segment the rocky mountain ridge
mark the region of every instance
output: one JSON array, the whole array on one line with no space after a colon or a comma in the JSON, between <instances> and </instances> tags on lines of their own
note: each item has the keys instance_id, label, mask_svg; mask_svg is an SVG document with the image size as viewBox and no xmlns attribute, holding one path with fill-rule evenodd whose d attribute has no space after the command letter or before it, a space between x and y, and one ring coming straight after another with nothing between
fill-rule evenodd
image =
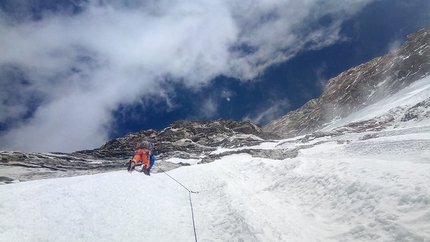
<instances>
[{"instance_id":1,"label":"rocky mountain ridge","mask_svg":"<svg viewBox=\"0 0 430 242\"><path fill-rule=\"evenodd\" d=\"M152 142L155 146L155 153L159 159L165 159L171 157L177 157L186 159L195 158L197 159L217 149L217 147L224 147L233 148L256 145L261 143L268 139L281 137L274 134L263 132L260 126L254 124L249 121L220 120L195 121L179 120L160 131L151 129L129 134L119 138L111 140L101 147L97 149L74 152L73 155L83 158L94 158L110 160L115 159L128 159L134 151L134 145L141 140L146 140Z\"/></svg>"},{"instance_id":2,"label":"rocky mountain ridge","mask_svg":"<svg viewBox=\"0 0 430 242\"><path fill-rule=\"evenodd\" d=\"M355 112L397 92L403 88L418 80L430 75L430 25L408 36L407 40L401 48L392 51L384 56L375 58L370 61L348 70L329 80L321 96L308 102L302 107L287 114L271 122L262 129L267 132L272 132L284 137L292 137L310 133L322 128L326 124L337 118L343 118Z\"/></svg>"},{"instance_id":3,"label":"rocky mountain ridge","mask_svg":"<svg viewBox=\"0 0 430 242\"><path fill-rule=\"evenodd\" d=\"M129 134L109 141L98 149L77 151L69 154L61 153L29 153L4 151L0 152L0 167L14 170L18 167L23 168L14 178L0 176L0 181L9 182L16 179L21 180L28 180L56 176L66 176L80 174L87 174L122 169L133 156L136 142L144 140L154 143L156 156L159 163L173 157L185 159L197 159L204 163L212 160L219 155L210 155L219 147L228 148L249 147L257 145L269 139L279 139L280 137L271 133L263 132L260 126L247 121L220 120L195 121L179 120L160 131L151 129ZM186 164L163 163L163 170L169 170ZM249 153L259 154L259 151L248 150Z\"/></svg>"}]
</instances>

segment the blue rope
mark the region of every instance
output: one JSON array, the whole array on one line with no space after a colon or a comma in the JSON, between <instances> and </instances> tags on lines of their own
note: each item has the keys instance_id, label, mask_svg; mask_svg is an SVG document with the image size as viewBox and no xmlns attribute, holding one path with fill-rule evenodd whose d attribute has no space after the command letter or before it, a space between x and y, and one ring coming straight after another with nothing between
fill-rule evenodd
<instances>
[{"instance_id":1,"label":"blue rope","mask_svg":"<svg viewBox=\"0 0 430 242\"><path fill-rule=\"evenodd\" d=\"M197 242L198 241L197 238L196 229L194 217L193 204L192 206L191 192L189 192L189 198L191 210L192 215L192 219L194 232L195 241Z\"/></svg>"},{"instance_id":2,"label":"blue rope","mask_svg":"<svg viewBox=\"0 0 430 242\"><path fill-rule=\"evenodd\" d=\"M172 177L166 172L160 168L158 167L162 172L168 176L173 180L179 184L189 192L192 193L197 193L199 192L192 191L190 190L181 183Z\"/></svg>"}]
</instances>

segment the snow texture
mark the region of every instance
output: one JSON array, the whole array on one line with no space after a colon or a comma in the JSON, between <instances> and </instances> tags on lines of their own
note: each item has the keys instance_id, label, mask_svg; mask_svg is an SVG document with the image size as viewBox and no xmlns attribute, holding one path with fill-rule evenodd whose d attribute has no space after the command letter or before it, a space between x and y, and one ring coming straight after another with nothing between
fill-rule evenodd
<instances>
[{"instance_id":1,"label":"snow texture","mask_svg":"<svg viewBox=\"0 0 430 242\"><path fill-rule=\"evenodd\" d=\"M189 197L192 198L197 237L198 241L378 241L430 241L430 127L428 122L412 120L384 130L358 133L346 133L339 136L315 138L309 142L311 148L300 150L297 158L281 160L256 158L246 154L238 154L227 156L208 164L196 165L194 160L171 160L192 164L167 172L171 177L161 172L148 177L136 172L130 174L125 171L120 171L94 175L33 181L0 186L0 241L195 241ZM336 121L338 126L383 115L389 110L400 105L413 105L427 98L430 80L426 78L404 90L403 96L393 96L391 100L387 99L345 119ZM294 139L262 143L259 148L287 150L298 146L301 136ZM176 181L198 193L190 193ZM337 128L335 122L327 129Z\"/></svg>"}]
</instances>

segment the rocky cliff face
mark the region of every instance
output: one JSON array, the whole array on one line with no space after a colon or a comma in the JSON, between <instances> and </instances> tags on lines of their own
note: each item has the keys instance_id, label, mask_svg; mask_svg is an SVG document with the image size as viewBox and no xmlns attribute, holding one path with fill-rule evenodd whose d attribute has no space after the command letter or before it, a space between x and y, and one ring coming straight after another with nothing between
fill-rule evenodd
<instances>
[{"instance_id":1,"label":"rocky cliff face","mask_svg":"<svg viewBox=\"0 0 430 242\"><path fill-rule=\"evenodd\" d=\"M70 154L54 153L47 153L43 154L35 153L10 152L6 151L0 152L0 165L2 170L8 169L8 174L13 173L15 177L3 176L0 171L0 182L8 182L18 179L22 181L50 177L55 177L88 174L112 170L125 169L125 165L133 157L136 141L147 140L154 143L156 157L159 162L171 158L196 159L203 163L208 162L223 155L211 155L210 153L220 147L227 148L250 147L260 144L265 140L280 137L270 133L263 132L260 126L254 124L249 121L220 120L211 121L190 121L180 120L161 131L153 130L143 130L139 132L127 134L123 137L111 140L98 149L78 151ZM263 156L268 155L258 150L248 149L245 152ZM186 164L172 164L165 164L164 171Z\"/></svg>"},{"instance_id":2,"label":"rocky cliff face","mask_svg":"<svg viewBox=\"0 0 430 242\"><path fill-rule=\"evenodd\" d=\"M186 159L193 158L198 159L214 150L218 147L233 148L256 145L268 138L278 138L280 137L270 133L263 132L260 126L254 124L249 121L237 121L220 119L213 121L191 121L181 120L177 121L161 131L151 130L144 130L137 133L130 133L123 137L111 140L98 149L93 150L79 151L72 154L78 157L85 158L89 157L108 160L117 159L129 159L134 152L134 147L137 141L147 140L155 144L155 153L159 159L165 159L173 156Z\"/></svg>"},{"instance_id":3,"label":"rocky cliff face","mask_svg":"<svg viewBox=\"0 0 430 242\"><path fill-rule=\"evenodd\" d=\"M287 114L284 116L271 122L262 129L267 132L273 132L284 137L290 137L298 135L307 134L322 128L324 124L336 118L343 118L356 111L361 109L397 92L406 86L430 74L430 25L415 33L408 36L407 40L401 48L344 72L336 77L329 80L322 94L319 98L311 100L300 108Z\"/></svg>"}]
</instances>

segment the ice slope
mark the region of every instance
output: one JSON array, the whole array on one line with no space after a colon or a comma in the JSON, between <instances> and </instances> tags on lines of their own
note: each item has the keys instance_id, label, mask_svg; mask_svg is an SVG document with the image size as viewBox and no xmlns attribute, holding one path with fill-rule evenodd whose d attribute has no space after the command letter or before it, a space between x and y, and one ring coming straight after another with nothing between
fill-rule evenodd
<instances>
[{"instance_id":1,"label":"ice slope","mask_svg":"<svg viewBox=\"0 0 430 242\"><path fill-rule=\"evenodd\" d=\"M299 138L263 143L260 148L285 150L312 143L313 148L301 149L298 156L292 159L275 160L252 157L246 154L229 155L209 164L187 166L169 171L170 177L162 173L154 174L150 177L137 173L130 174L124 171L77 177L41 180L0 186L0 241L195 241L189 197L189 192L172 178L196 193L191 194L198 241L430 241L430 124L411 121L379 132L348 133L338 136L317 138L304 143ZM339 121L330 127L335 128L348 123L383 115L389 109L402 105L411 105L427 97L430 79L426 78L406 90L404 94L391 100L383 100L362 113ZM402 97L397 105L391 105Z\"/></svg>"},{"instance_id":2,"label":"ice slope","mask_svg":"<svg viewBox=\"0 0 430 242\"><path fill-rule=\"evenodd\" d=\"M374 104L364 108L354 113L343 119L333 121L333 122L322 129L322 131L329 131L352 122L356 122L363 121L375 118L384 118L384 116L397 110L394 109L400 109L400 111L415 105L421 101L430 99L430 76L427 77L413 83L409 86L405 88L397 93L378 102ZM430 118L421 123L425 125L430 125ZM411 126L411 123L406 125ZM428 108L427 112L430 112Z\"/></svg>"},{"instance_id":3,"label":"ice slope","mask_svg":"<svg viewBox=\"0 0 430 242\"><path fill-rule=\"evenodd\" d=\"M246 154L227 156L213 163L180 168L168 173L189 189L200 192L191 196L193 204L198 241L399 241L430 241L430 160L412 156L408 159L393 159L388 155L378 158L372 158L372 152L364 154L349 151L361 145L368 146L370 141L353 141L348 144L329 142L301 151L299 157L280 161L252 157ZM0 186L0 241L194 241L194 237L188 191L165 174L159 173L148 177L138 173L127 174L126 170L89 176L43 180ZM418 154L421 147L416 147L407 152ZM426 151L430 149L427 141ZM384 138L383 143L390 139Z\"/></svg>"}]
</instances>

